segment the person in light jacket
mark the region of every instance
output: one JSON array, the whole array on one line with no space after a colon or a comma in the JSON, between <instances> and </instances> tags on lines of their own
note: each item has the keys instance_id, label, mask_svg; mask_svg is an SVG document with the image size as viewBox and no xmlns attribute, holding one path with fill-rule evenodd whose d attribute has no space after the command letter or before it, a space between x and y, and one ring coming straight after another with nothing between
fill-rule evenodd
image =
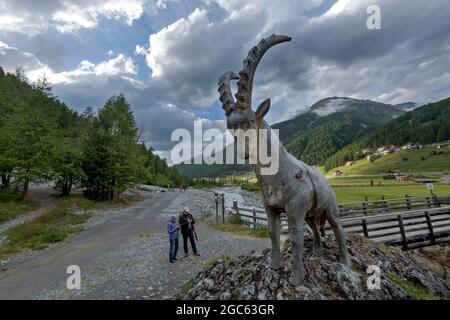
<instances>
[{"instance_id":1,"label":"person in light jacket","mask_svg":"<svg viewBox=\"0 0 450 320\"><path fill-rule=\"evenodd\" d=\"M169 235L170 246L169 253L169 262L174 264L176 260L177 261L176 255L177 256L179 241L179 228L176 223L176 215L172 215L168 221L167 226L167 231Z\"/></svg>"}]
</instances>

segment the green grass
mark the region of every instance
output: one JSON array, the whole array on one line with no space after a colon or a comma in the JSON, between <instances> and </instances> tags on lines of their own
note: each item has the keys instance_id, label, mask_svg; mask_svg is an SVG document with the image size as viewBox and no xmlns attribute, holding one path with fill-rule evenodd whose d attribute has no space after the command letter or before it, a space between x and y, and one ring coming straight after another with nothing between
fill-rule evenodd
<instances>
[{"instance_id":1,"label":"green grass","mask_svg":"<svg viewBox=\"0 0 450 320\"><path fill-rule=\"evenodd\" d=\"M255 229L251 229L246 226L244 222L237 224L233 221L234 222L218 223L214 222L210 222L209 225L215 229L222 232L236 234L234 235L247 236L261 238L268 237L268 232L266 227L262 227Z\"/></svg>"},{"instance_id":2,"label":"green grass","mask_svg":"<svg viewBox=\"0 0 450 320\"><path fill-rule=\"evenodd\" d=\"M58 200L55 208L28 222L19 225L6 231L7 241L0 248L0 258L7 257L31 249L42 249L53 243L64 241L70 234L76 233L84 230L83 223L92 215L88 210L97 207L95 202L79 197L67 197ZM83 212L74 213L78 208Z\"/></svg>"},{"instance_id":3,"label":"green grass","mask_svg":"<svg viewBox=\"0 0 450 320\"><path fill-rule=\"evenodd\" d=\"M0 190L0 223L3 223L16 217L22 214L32 211L38 207L38 202L33 198L28 198L24 200L20 200L20 194L14 193L4 190Z\"/></svg>"},{"instance_id":4,"label":"green grass","mask_svg":"<svg viewBox=\"0 0 450 320\"><path fill-rule=\"evenodd\" d=\"M180 290L182 295L186 295L193 287L194 283L194 279L192 278L186 282L182 285L181 284Z\"/></svg>"},{"instance_id":5,"label":"green grass","mask_svg":"<svg viewBox=\"0 0 450 320\"><path fill-rule=\"evenodd\" d=\"M444 153L440 155L431 156L430 153L434 148L427 147L419 150L403 150L384 156L370 163L365 159L358 160L351 166L343 166L332 169L327 173L330 174L338 169L346 175L359 175L384 174L390 170L400 170L405 173L432 172L450 172L450 150L446 149L442 150Z\"/></svg>"},{"instance_id":6,"label":"green grass","mask_svg":"<svg viewBox=\"0 0 450 320\"><path fill-rule=\"evenodd\" d=\"M383 243L376 243L376 244L380 249L382 251L386 254L397 253L401 252L399 251L401 250L397 247L390 246Z\"/></svg>"},{"instance_id":7,"label":"green grass","mask_svg":"<svg viewBox=\"0 0 450 320\"><path fill-rule=\"evenodd\" d=\"M251 192L260 192L260 189L259 184L255 183L244 183L240 185L242 189Z\"/></svg>"},{"instance_id":8,"label":"green grass","mask_svg":"<svg viewBox=\"0 0 450 320\"><path fill-rule=\"evenodd\" d=\"M425 185L408 183L404 181L390 180L385 180L380 177L375 177L371 178L365 177L341 177L329 179L329 182L333 187L336 194L338 203L344 203L364 201L367 195L368 200L381 200L383 195L387 199L403 198L407 195L412 196L427 196L431 193L426 189ZM438 185L434 185L434 194L441 195L450 196L450 185ZM258 186L256 184L254 192L259 192ZM373 188L371 185L370 180L373 180Z\"/></svg>"},{"instance_id":9,"label":"green grass","mask_svg":"<svg viewBox=\"0 0 450 320\"><path fill-rule=\"evenodd\" d=\"M404 278L393 272L386 272L389 279L404 289L409 295L415 299L422 300L440 300L441 298L428 291L426 288L419 284L417 284Z\"/></svg>"},{"instance_id":10,"label":"green grass","mask_svg":"<svg viewBox=\"0 0 450 320\"><path fill-rule=\"evenodd\" d=\"M400 180L392 179L385 177L377 176L373 176L351 177L342 176L340 177L332 177L328 178L328 182L334 187L344 187L344 186L348 187L371 186L400 186L416 184L414 182L406 180Z\"/></svg>"},{"instance_id":11,"label":"green grass","mask_svg":"<svg viewBox=\"0 0 450 320\"><path fill-rule=\"evenodd\" d=\"M234 258L232 256L224 255L218 259L210 259L204 263L203 268L201 269L206 270L210 268L214 265L216 261L221 259L225 261L226 262L230 262L234 260Z\"/></svg>"},{"instance_id":12,"label":"green grass","mask_svg":"<svg viewBox=\"0 0 450 320\"><path fill-rule=\"evenodd\" d=\"M343 203L364 201L365 196L367 196L369 200L380 200L384 194L386 199L404 198L405 195L414 196L426 196L431 194L429 192L424 185L404 185L402 186L378 186L372 187L368 186L364 187L333 187L336 194L338 203ZM435 185L434 193L438 195L450 195L450 185Z\"/></svg>"}]
</instances>

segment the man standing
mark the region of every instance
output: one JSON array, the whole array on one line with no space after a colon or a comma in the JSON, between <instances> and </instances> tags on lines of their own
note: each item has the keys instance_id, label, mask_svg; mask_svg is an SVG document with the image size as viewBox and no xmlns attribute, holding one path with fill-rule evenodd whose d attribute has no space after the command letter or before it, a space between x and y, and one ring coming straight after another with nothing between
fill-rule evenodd
<instances>
[{"instance_id":1,"label":"man standing","mask_svg":"<svg viewBox=\"0 0 450 320\"><path fill-rule=\"evenodd\" d=\"M167 226L167 230L169 235L170 244L169 257L169 263L173 263L177 260L176 256L178 251L179 241L179 231L178 233L179 228L176 224L176 216L172 215L168 222Z\"/></svg>"},{"instance_id":2,"label":"man standing","mask_svg":"<svg viewBox=\"0 0 450 320\"><path fill-rule=\"evenodd\" d=\"M185 207L179 218L179 224L181 228L181 232L183 236L183 246L186 258L188 255L188 248L187 239L189 238L194 255L198 256L200 255L197 251L197 250L194 237L194 232L195 232L194 228L195 220L193 216L189 212L189 208Z\"/></svg>"}]
</instances>

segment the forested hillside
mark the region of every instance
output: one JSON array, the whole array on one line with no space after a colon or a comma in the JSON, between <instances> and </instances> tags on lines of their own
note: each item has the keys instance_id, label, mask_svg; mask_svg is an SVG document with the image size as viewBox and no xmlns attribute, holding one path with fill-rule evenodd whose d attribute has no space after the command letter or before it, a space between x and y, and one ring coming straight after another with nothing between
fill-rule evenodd
<instances>
[{"instance_id":1,"label":"forested hillside","mask_svg":"<svg viewBox=\"0 0 450 320\"><path fill-rule=\"evenodd\" d=\"M0 162L1 188L20 192L23 199L27 196L30 183L53 181L63 195L68 195L74 186L81 186L87 195L95 199L112 200L128 187L145 182L160 185L181 185L189 183L189 179L183 176L174 168L169 168L165 162L139 141L139 134L130 105L122 95L112 97L95 114L90 107L82 114L73 111L53 95L52 90L44 77L36 83L30 83L19 68L15 74L5 72L0 67Z\"/></svg>"},{"instance_id":2,"label":"forested hillside","mask_svg":"<svg viewBox=\"0 0 450 320\"><path fill-rule=\"evenodd\" d=\"M360 151L365 148L375 148L387 145L402 145L408 143L414 143L427 144L446 140L450 139L450 98L437 102L428 104L407 113L393 120L381 128L354 142L341 150L329 158L325 163L325 169L328 170L343 165L346 161L361 159L363 156Z\"/></svg>"},{"instance_id":3,"label":"forested hillside","mask_svg":"<svg viewBox=\"0 0 450 320\"><path fill-rule=\"evenodd\" d=\"M321 100L314 104L307 113L298 116L290 120L272 126L279 129L282 141L285 143L286 149L297 158L311 165L323 165L326 159L342 148L355 140L380 127L397 116L403 114L402 108L369 100L361 100L349 98L342 98L334 97ZM295 133L294 126L297 129Z\"/></svg>"}]
</instances>

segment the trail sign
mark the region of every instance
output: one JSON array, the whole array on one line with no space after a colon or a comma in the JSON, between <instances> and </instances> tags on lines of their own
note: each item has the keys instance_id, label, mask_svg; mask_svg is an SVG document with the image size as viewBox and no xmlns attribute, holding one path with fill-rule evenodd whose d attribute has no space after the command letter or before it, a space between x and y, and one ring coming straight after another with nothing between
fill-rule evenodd
<instances>
[{"instance_id":1,"label":"trail sign","mask_svg":"<svg viewBox=\"0 0 450 320\"><path fill-rule=\"evenodd\" d=\"M426 183L426 186L427 190L431 191L434 190L434 186L433 183Z\"/></svg>"}]
</instances>

